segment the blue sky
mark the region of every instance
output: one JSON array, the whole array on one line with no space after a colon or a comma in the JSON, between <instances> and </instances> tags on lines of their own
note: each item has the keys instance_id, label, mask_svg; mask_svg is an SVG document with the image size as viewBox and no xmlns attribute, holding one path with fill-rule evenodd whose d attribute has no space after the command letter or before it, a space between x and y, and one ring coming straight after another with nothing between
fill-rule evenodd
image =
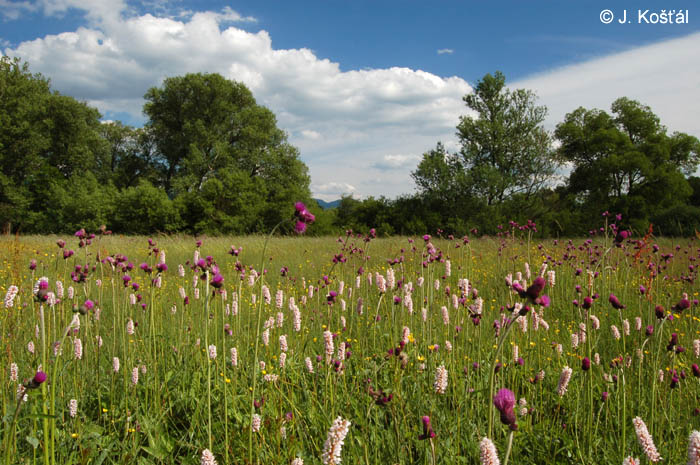
<instances>
[{"instance_id":1,"label":"blue sky","mask_svg":"<svg viewBox=\"0 0 700 465\"><path fill-rule=\"evenodd\" d=\"M582 105L608 109L615 98L625 95L650 105L669 128L700 135L697 107L690 103L700 99L700 37L700 8L696 2L676 1L672 6L654 2L587 1L583 2L500 2L497 7L486 2L446 1L252 1L0 0L0 50L27 60L32 68L51 78L55 89L96 105L108 119L120 119L136 126L143 122L141 97L150 86L159 85L164 77L198 71L218 72L249 85L259 102L271 108L310 168L314 194L329 200L342 194L395 196L413 191L410 175L421 155L441 141L456 149L454 129L460 115L467 113L460 98L487 72L502 70L512 86L534 89L550 110L547 125L551 129L568 112ZM656 12L667 6L689 11L688 24L637 24L637 10ZM609 8L618 19L626 9L630 24L602 24L599 14Z\"/></svg>"}]
</instances>

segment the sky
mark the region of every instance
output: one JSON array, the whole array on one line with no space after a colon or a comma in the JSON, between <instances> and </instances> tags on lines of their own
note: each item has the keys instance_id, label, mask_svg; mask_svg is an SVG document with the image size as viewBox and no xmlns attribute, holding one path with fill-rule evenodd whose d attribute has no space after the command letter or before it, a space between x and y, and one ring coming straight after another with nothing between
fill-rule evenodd
<instances>
[{"instance_id":1,"label":"sky","mask_svg":"<svg viewBox=\"0 0 700 465\"><path fill-rule=\"evenodd\" d=\"M616 0L571 2L506 0L499 2L436 0L431 2L408 0L259 0L255 1L183 0L0 0L0 51L28 62L31 70L50 77L53 89L96 106L105 118L140 127L145 121L142 97L150 87L161 85L165 78L193 72L216 72L247 85L259 103L270 108L309 168L313 196L331 201L345 194L360 198L409 194L416 189L410 176L424 153L442 142L451 151L459 148L455 132L460 116L469 114L462 99L487 72L503 71L509 87L532 89L549 111L544 125L551 130L578 106L608 110L615 99L625 96L650 106L670 132L681 131L700 137L700 5L697 1L677 0L671 3ZM662 24L654 21L668 6L683 14L684 23Z\"/></svg>"}]
</instances>

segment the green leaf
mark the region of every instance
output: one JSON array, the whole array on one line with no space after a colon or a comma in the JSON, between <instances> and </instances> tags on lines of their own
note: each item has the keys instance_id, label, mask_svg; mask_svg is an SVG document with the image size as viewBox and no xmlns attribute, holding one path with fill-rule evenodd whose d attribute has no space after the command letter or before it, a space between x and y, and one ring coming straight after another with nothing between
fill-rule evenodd
<instances>
[{"instance_id":1,"label":"green leaf","mask_svg":"<svg viewBox=\"0 0 700 465\"><path fill-rule=\"evenodd\" d=\"M26 439L26 441L30 443L35 450L39 445L39 440L36 438L32 436L28 436L24 439Z\"/></svg>"}]
</instances>

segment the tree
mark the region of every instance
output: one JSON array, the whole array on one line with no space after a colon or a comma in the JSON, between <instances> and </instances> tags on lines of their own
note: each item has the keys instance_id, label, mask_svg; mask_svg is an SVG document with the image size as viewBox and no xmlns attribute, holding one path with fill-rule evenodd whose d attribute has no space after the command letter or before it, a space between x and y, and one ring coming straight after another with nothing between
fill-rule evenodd
<instances>
[{"instance_id":1,"label":"tree","mask_svg":"<svg viewBox=\"0 0 700 465\"><path fill-rule=\"evenodd\" d=\"M108 149L106 142L99 136L100 116L97 110L70 97L51 91L48 80L39 74L31 74L28 65L18 60L3 56L0 60L0 222L6 232L13 230L51 232L56 231L63 226L56 221L55 212L48 209L52 189L63 189L75 174L95 171L97 159L103 156Z\"/></svg>"},{"instance_id":2,"label":"tree","mask_svg":"<svg viewBox=\"0 0 700 465\"><path fill-rule=\"evenodd\" d=\"M146 93L144 111L150 119L145 128L152 137L157 156L163 163L163 185L171 197L183 196L182 205L202 205L198 198L208 199L206 203L216 202L216 208L202 208L200 217L183 215L189 229L194 232L204 227L223 232L248 232L269 228L287 214L294 200L308 200L310 196L308 169L300 159L297 149L288 143L286 134L276 126L276 118L270 110L257 104L252 94L244 84L228 80L220 75L200 73L165 79L162 88L152 88ZM247 198L256 204L241 204Z\"/></svg>"},{"instance_id":3,"label":"tree","mask_svg":"<svg viewBox=\"0 0 700 465\"><path fill-rule=\"evenodd\" d=\"M630 220L638 219L641 226L652 215L662 210L684 202L693 192L683 173L692 173L697 166L700 153L700 144L696 138L682 133L674 133L669 137L666 129L649 107L624 97L612 102L612 115L600 110L588 110L581 107L566 115L565 120L556 127L555 136L561 143L557 153L560 160L573 166L568 182L568 191L575 196L579 206L587 207L592 214L608 209L625 213Z\"/></svg>"},{"instance_id":4,"label":"tree","mask_svg":"<svg viewBox=\"0 0 700 465\"><path fill-rule=\"evenodd\" d=\"M519 89L512 91L505 87L505 77L500 71L493 75L487 74L475 85L474 92L463 97L467 107L476 114L462 116L456 130L461 144L461 162L458 166L464 170L473 193L486 201L487 205L499 204L516 194L522 193L528 198L550 180L556 166L552 156L551 137L542 126L547 111L545 106L535 106L536 95L529 90Z\"/></svg>"},{"instance_id":5,"label":"tree","mask_svg":"<svg viewBox=\"0 0 700 465\"><path fill-rule=\"evenodd\" d=\"M421 195L426 198L452 204L469 193L469 188L462 164L461 157L457 154L451 154L447 151L442 143L438 143L435 149L424 153L419 165L411 175Z\"/></svg>"}]
</instances>

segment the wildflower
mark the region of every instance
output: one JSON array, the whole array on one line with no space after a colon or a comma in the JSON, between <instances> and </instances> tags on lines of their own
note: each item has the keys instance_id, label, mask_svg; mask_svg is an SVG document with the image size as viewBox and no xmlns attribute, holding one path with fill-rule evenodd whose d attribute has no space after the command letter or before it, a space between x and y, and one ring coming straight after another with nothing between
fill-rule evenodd
<instances>
[{"instance_id":1,"label":"wildflower","mask_svg":"<svg viewBox=\"0 0 700 465\"><path fill-rule=\"evenodd\" d=\"M435 392L439 394L444 394L446 390L448 383L448 373L444 365L439 366L436 370L434 385Z\"/></svg>"},{"instance_id":2,"label":"wildflower","mask_svg":"<svg viewBox=\"0 0 700 465\"><path fill-rule=\"evenodd\" d=\"M139 377L139 371L138 367L134 367L132 370L131 381L133 386L137 385Z\"/></svg>"},{"instance_id":3,"label":"wildflower","mask_svg":"<svg viewBox=\"0 0 700 465\"><path fill-rule=\"evenodd\" d=\"M620 310L626 308L626 306L622 305L618 298L613 294L611 293L609 297L609 301L613 307L614 308Z\"/></svg>"},{"instance_id":4,"label":"wildflower","mask_svg":"<svg viewBox=\"0 0 700 465\"><path fill-rule=\"evenodd\" d=\"M233 346L230 350L230 357L231 365L235 367L238 365L238 357L237 348Z\"/></svg>"},{"instance_id":5,"label":"wildflower","mask_svg":"<svg viewBox=\"0 0 700 465\"><path fill-rule=\"evenodd\" d=\"M80 338L75 338L73 342L74 342L74 357L79 360L82 359L83 351L82 342Z\"/></svg>"},{"instance_id":6,"label":"wildflower","mask_svg":"<svg viewBox=\"0 0 700 465\"><path fill-rule=\"evenodd\" d=\"M332 359L334 350L333 337L330 331L327 330L323 333L325 348L326 363L329 364Z\"/></svg>"},{"instance_id":7,"label":"wildflower","mask_svg":"<svg viewBox=\"0 0 700 465\"><path fill-rule=\"evenodd\" d=\"M33 379L28 382L28 383L24 385L25 389L35 389L39 387L40 385L46 381L47 377L46 373L40 370L38 371L37 371Z\"/></svg>"},{"instance_id":8,"label":"wildflower","mask_svg":"<svg viewBox=\"0 0 700 465\"><path fill-rule=\"evenodd\" d=\"M14 382L18 381L18 368L17 364L13 362L10 366L10 381Z\"/></svg>"},{"instance_id":9,"label":"wildflower","mask_svg":"<svg viewBox=\"0 0 700 465\"><path fill-rule=\"evenodd\" d=\"M113 357L112 364L114 373L118 373L119 371L120 365L120 361L118 357Z\"/></svg>"},{"instance_id":10,"label":"wildflower","mask_svg":"<svg viewBox=\"0 0 700 465\"><path fill-rule=\"evenodd\" d=\"M573 349L576 349L578 347L579 343L579 337L577 333L572 333L571 336L571 345Z\"/></svg>"},{"instance_id":11,"label":"wildflower","mask_svg":"<svg viewBox=\"0 0 700 465\"><path fill-rule=\"evenodd\" d=\"M5 308L12 308L14 305L14 300L19 290L17 286L13 285L11 285L8 289L8 290L5 296L4 303Z\"/></svg>"},{"instance_id":12,"label":"wildflower","mask_svg":"<svg viewBox=\"0 0 700 465\"><path fill-rule=\"evenodd\" d=\"M500 463L495 445L493 443L489 438L485 437L480 441L480 461L481 465L500 465Z\"/></svg>"},{"instance_id":13,"label":"wildflower","mask_svg":"<svg viewBox=\"0 0 700 465\"><path fill-rule=\"evenodd\" d=\"M584 357L582 360L582 369L583 371L587 371L590 369L591 363L590 359L588 357Z\"/></svg>"},{"instance_id":14,"label":"wildflower","mask_svg":"<svg viewBox=\"0 0 700 465\"><path fill-rule=\"evenodd\" d=\"M690 302L687 297L687 293L673 308L673 310L678 312L679 313L690 308Z\"/></svg>"},{"instance_id":15,"label":"wildflower","mask_svg":"<svg viewBox=\"0 0 700 465\"><path fill-rule=\"evenodd\" d=\"M341 417L337 417L333 423L328 433L327 439L324 445L322 456L322 463L325 465L335 465L341 463L341 453L343 444L351 423Z\"/></svg>"},{"instance_id":16,"label":"wildflower","mask_svg":"<svg viewBox=\"0 0 700 465\"><path fill-rule=\"evenodd\" d=\"M640 465L639 459L637 459L631 456L627 456L623 461L623 465Z\"/></svg>"},{"instance_id":17,"label":"wildflower","mask_svg":"<svg viewBox=\"0 0 700 465\"><path fill-rule=\"evenodd\" d=\"M449 325L449 315L448 310L446 306L442 306L441 308L441 312L444 325Z\"/></svg>"},{"instance_id":18,"label":"wildflower","mask_svg":"<svg viewBox=\"0 0 700 465\"><path fill-rule=\"evenodd\" d=\"M253 432L259 432L261 427L261 422L262 424L261 418L259 414L253 414L251 423L251 427Z\"/></svg>"},{"instance_id":19,"label":"wildflower","mask_svg":"<svg viewBox=\"0 0 700 465\"><path fill-rule=\"evenodd\" d=\"M213 344L208 347L208 351L209 359L212 360L216 359L217 355L217 350L216 345L213 345Z\"/></svg>"},{"instance_id":20,"label":"wildflower","mask_svg":"<svg viewBox=\"0 0 700 465\"><path fill-rule=\"evenodd\" d=\"M134 333L134 323L132 319L127 320L126 331L128 335L133 335Z\"/></svg>"},{"instance_id":21,"label":"wildflower","mask_svg":"<svg viewBox=\"0 0 700 465\"><path fill-rule=\"evenodd\" d=\"M621 335L618 329L615 325L611 325L611 329L613 336L616 340L619 340L621 337Z\"/></svg>"},{"instance_id":22,"label":"wildflower","mask_svg":"<svg viewBox=\"0 0 700 465\"><path fill-rule=\"evenodd\" d=\"M295 202L295 215L299 220L305 224L312 224L315 220L315 216L309 212L304 203L300 202Z\"/></svg>"},{"instance_id":23,"label":"wildflower","mask_svg":"<svg viewBox=\"0 0 700 465\"><path fill-rule=\"evenodd\" d=\"M570 380L573 371L569 366L565 366L561 372L557 389L558 396L562 396L566 393L568 384Z\"/></svg>"},{"instance_id":24,"label":"wildflower","mask_svg":"<svg viewBox=\"0 0 700 465\"><path fill-rule=\"evenodd\" d=\"M215 457L212 452L208 449L203 449L200 461L200 465L217 465L217 463Z\"/></svg>"},{"instance_id":25,"label":"wildflower","mask_svg":"<svg viewBox=\"0 0 700 465\"><path fill-rule=\"evenodd\" d=\"M310 357L306 357L305 360L305 364L308 372L310 373L314 373L314 370L312 362Z\"/></svg>"},{"instance_id":26,"label":"wildflower","mask_svg":"<svg viewBox=\"0 0 700 465\"><path fill-rule=\"evenodd\" d=\"M650 461L655 463L660 461L662 459L655 446L652 438L643 420L639 417L636 417L632 420L639 443L642 449Z\"/></svg>"},{"instance_id":27,"label":"wildflower","mask_svg":"<svg viewBox=\"0 0 700 465\"><path fill-rule=\"evenodd\" d=\"M29 341L27 345L27 349L30 354L34 354L35 350L35 347L33 341Z\"/></svg>"},{"instance_id":28,"label":"wildflower","mask_svg":"<svg viewBox=\"0 0 700 465\"><path fill-rule=\"evenodd\" d=\"M688 448L688 465L700 465L700 431L695 430L690 433Z\"/></svg>"},{"instance_id":29,"label":"wildflower","mask_svg":"<svg viewBox=\"0 0 700 465\"><path fill-rule=\"evenodd\" d=\"M513 392L505 388L501 388L493 399L494 406L499 410L501 422L505 425L507 425L514 430L517 428L515 415L513 409L515 405L515 397Z\"/></svg>"},{"instance_id":30,"label":"wildflower","mask_svg":"<svg viewBox=\"0 0 700 465\"><path fill-rule=\"evenodd\" d=\"M419 439L423 440L427 439L431 439L435 437L436 435L433 430L431 426L431 421L429 416L423 416L421 420L423 425L423 434L419 436Z\"/></svg>"},{"instance_id":31,"label":"wildflower","mask_svg":"<svg viewBox=\"0 0 700 465\"><path fill-rule=\"evenodd\" d=\"M76 399L71 399L69 402L69 413L71 418L75 418L77 414L77 410L78 406L77 401Z\"/></svg>"},{"instance_id":32,"label":"wildflower","mask_svg":"<svg viewBox=\"0 0 700 465\"><path fill-rule=\"evenodd\" d=\"M210 282L211 286L217 289L221 288L223 285L224 280L223 276L219 273L215 273Z\"/></svg>"},{"instance_id":33,"label":"wildflower","mask_svg":"<svg viewBox=\"0 0 700 465\"><path fill-rule=\"evenodd\" d=\"M297 457L292 460L291 465L304 465L304 462L302 458L298 457Z\"/></svg>"}]
</instances>

